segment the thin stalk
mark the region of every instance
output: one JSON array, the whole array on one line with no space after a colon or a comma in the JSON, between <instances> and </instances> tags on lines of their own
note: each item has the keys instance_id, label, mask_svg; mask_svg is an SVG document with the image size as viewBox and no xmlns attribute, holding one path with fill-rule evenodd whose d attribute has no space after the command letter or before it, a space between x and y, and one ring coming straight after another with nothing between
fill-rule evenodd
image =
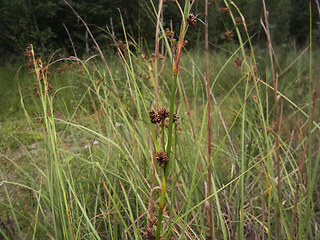
<instances>
[{"instance_id":1,"label":"thin stalk","mask_svg":"<svg viewBox=\"0 0 320 240\"><path fill-rule=\"evenodd\" d=\"M161 21L160 20L161 14L163 10L163 0L160 0L159 2L157 18L157 22L155 40L155 58L154 65L155 77L154 75L155 83L155 104L156 112L158 109L159 93L158 74L158 66L159 48L159 34Z\"/></svg>"},{"instance_id":2,"label":"thin stalk","mask_svg":"<svg viewBox=\"0 0 320 240\"><path fill-rule=\"evenodd\" d=\"M157 220L158 220L157 224L156 235L156 240L160 238L161 223L163 214L163 210L165 205L165 201L167 186L167 180L169 172L169 164L167 164L163 167L162 172L161 189L161 193L159 205L158 214ZM178 75L176 72L173 77L174 80L171 95L170 108L169 123L168 132L169 130L168 137L168 141L166 151L168 158L170 159L171 152L171 148L173 135L172 136L173 122L173 114L175 103L175 90L177 86L177 81Z\"/></svg>"},{"instance_id":3,"label":"thin stalk","mask_svg":"<svg viewBox=\"0 0 320 240\"><path fill-rule=\"evenodd\" d=\"M243 107L241 118L241 132L240 136L241 146L241 173L246 173L247 159L246 154L247 150L246 131L247 126L246 122L247 114L246 100L250 94L249 89L249 79L246 78L246 83ZM239 239L244 239L244 224L245 214L244 210L245 196L245 174L243 174L240 179L240 202L239 211L240 209ZM245 20L245 19L237 6L234 2L229 0L230 4L234 6L238 12L241 17L243 24L247 37L252 54L255 65L256 66L255 58L253 49ZM238 38L240 45L242 57L245 59L246 57L244 46L241 35L233 14L230 10L230 16L232 20L235 27ZM228 1L224 0L224 2L227 8L230 8ZM244 66L246 72L247 70L250 76L250 70L245 64Z\"/></svg>"},{"instance_id":4,"label":"thin stalk","mask_svg":"<svg viewBox=\"0 0 320 240\"><path fill-rule=\"evenodd\" d=\"M280 158L279 137L279 133L280 129L279 122L278 96L277 92L278 78L275 74L275 70L273 60L272 45L271 38L268 21L268 15L266 7L265 0L262 0L263 4L265 23L265 28L268 42L268 46L270 62L273 82L274 87L275 115L275 123L276 129L274 130L275 132L276 137L275 141L276 161L277 184L278 198L276 213L276 238L279 238L280 230L280 210L281 188L280 166Z\"/></svg>"},{"instance_id":5,"label":"thin stalk","mask_svg":"<svg viewBox=\"0 0 320 240\"><path fill-rule=\"evenodd\" d=\"M212 130L211 117L211 113L210 80L210 76L209 55L209 50L208 29L208 0L205 0L205 48L206 70L206 85L207 107L207 136L208 158L208 162L209 160L210 162L212 153L211 152ZM213 207L212 198L210 198L209 201L208 217L209 239L213 239L213 223L212 219ZM208 192L210 196L212 193L212 164L210 164L208 168Z\"/></svg>"},{"instance_id":6,"label":"thin stalk","mask_svg":"<svg viewBox=\"0 0 320 240\"><path fill-rule=\"evenodd\" d=\"M172 142L174 137L173 130L173 119L175 108L175 97L177 85L178 80L179 66L181 51L183 47L185 33L187 28L186 25L186 17L189 13L190 9L190 2L187 0L185 2L184 10L183 12L177 0L176 2L177 6L178 6L182 16L182 25L181 25L179 41L177 46L177 50L175 60L173 64L173 75L172 79L173 81L171 90L170 101L170 110L168 132L168 140L166 148L166 152L169 159L169 161L162 169L161 192L160 200L159 204L157 221L156 236L156 240L160 240L160 233L162 225L163 210L165 205L165 201L167 186L167 180L170 168L171 168L172 164L170 164L170 158L172 150Z\"/></svg>"},{"instance_id":7,"label":"thin stalk","mask_svg":"<svg viewBox=\"0 0 320 240\"><path fill-rule=\"evenodd\" d=\"M68 30L68 29L64 23L63 24L63 25L69 38L70 42L71 43L74 54L74 56L78 59L77 53L73 42L70 34ZM77 61L78 66L79 64L79 62Z\"/></svg>"},{"instance_id":8,"label":"thin stalk","mask_svg":"<svg viewBox=\"0 0 320 240\"><path fill-rule=\"evenodd\" d=\"M65 185L63 177L63 171L59 155L59 151L57 147L58 140L57 139L57 135L53 113L53 96L50 96L48 78L47 73L48 67L43 64L40 58L36 59L32 44L31 46L30 44L36 77L38 82L39 96L41 100L46 137L47 169L48 172L47 177L47 182L50 195L50 201L55 232L59 236L65 239L74 239L74 236L70 218L69 204L67 199L67 195L65 191Z\"/></svg>"},{"instance_id":9,"label":"thin stalk","mask_svg":"<svg viewBox=\"0 0 320 240\"><path fill-rule=\"evenodd\" d=\"M313 149L312 142L312 121L313 123L312 114L313 111L312 106L313 106L312 101L313 90L312 67L312 13L311 0L309 2L309 24L310 29L309 36L310 40L309 57L309 87L308 104L309 102L308 109L308 113L309 117L308 122L308 149L306 165L307 183L307 193L306 210L304 218L304 226L305 236L304 234L305 239L309 239L309 234L311 230L310 225L310 219L312 204L313 187L312 182L312 147Z\"/></svg>"},{"instance_id":10,"label":"thin stalk","mask_svg":"<svg viewBox=\"0 0 320 240\"><path fill-rule=\"evenodd\" d=\"M155 82L155 110L158 111L159 107L159 93L158 72L158 66L159 46L159 41L160 23L161 25L160 18L161 14L162 16L163 8L163 0L160 0L159 2L157 18L157 22L155 40L155 53L154 70L155 74L154 78ZM151 222L154 218L154 193L153 189L155 188L155 182L156 170L155 166L156 166L155 158L153 156L153 165L152 184L152 188L150 196L150 205L149 209L150 220L148 226L150 229L152 226L152 222ZM164 142L164 130L162 127L162 142ZM155 133L157 136L157 129L155 129Z\"/></svg>"}]
</instances>

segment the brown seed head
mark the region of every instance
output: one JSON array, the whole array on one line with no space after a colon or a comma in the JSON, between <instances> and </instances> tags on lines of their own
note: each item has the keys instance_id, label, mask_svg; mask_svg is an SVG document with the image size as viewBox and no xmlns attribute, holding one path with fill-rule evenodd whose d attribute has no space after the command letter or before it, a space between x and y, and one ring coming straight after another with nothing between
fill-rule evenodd
<instances>
[{"instance_id":1,"label":"brown seed head","mask_svg":"<svg viewBox=\"0 0 320 240\"><path fill-rule=\"evenodd\" d=\"M233 39L233 31L231 30L229 30L223 34L223 38L227 40L228 41L234 40Z\"/></svg>"},{"instance_id":2,"label":"brown seed head","mask_svg":"<svg viewBox=\"0 0 320 240\"><path fill-rule=\"evenodd\" d=\"M212 1L208 3L208 6L212 6L216 5L216 1Z\"/></svg>"},{"instance_id":3,"label":"brown seed head","mask_svg":"<svg viewBox=\"0 0 320 240\"><path fill-rule=\"evenodd\" d=\"M33 57L34 59L34 54L32 50L32 46L33 45L29 44L26 49L24 53L24 55L26 58L26 62L25 64L28 69L29 69L29 73L34 73L34 62Z\"/></svg>"},{"instance_id":4,"label":"brown seed head","mask_svg":"<svg viewBox=\"0 0 320 240\"><path fill-rule=\"evenodd\" d=\"M157 122L157 115L154 110L150 110L149 112L149 116L152 124L156 124Z\"/></svg>"},{"instance_id":5,"label":"brown seed head","mask_svg":"<svg viewBox=\"0 0 320 240\"><path fill-rule=\"evenodd\" d=\"M218 10L222 13L220 14L226 14L224 15L230 16L230 9L228 8L221 8Z\"/></svg>"},{"instance_id":6,"label":"brown seed head","mask_svg":"<svg viewBox=\"0 0 320 240\"><path fill-rule=\"evenodd\" d=\"M235 19L237 26L241 25L242 23L242 19L240 17L236 17Z\"/></svg>"},{"instance_id":7,"label":"brown seed head","mask_svg":"<svg viewBox=\"0 0 320 240\"><path fill-rule=\"evenodd\" d=\"M195 26L197 21L197 17L195 16L191 13L190 13L187 19L188 24L191 26Z\"/></svg>"},{"instance_id":8,"label":"brown seed head","mask_svg":"<svg viewBox=\"0 0 320 240\"><path fill-rule=\"evenodd\" d=\"M158 121L156 122L160 123L163 123L166 118L169 117L169 112L165 107L161 107L159 111L158 112L158 117L157 115Z\"/></svg>"},{"instance_id":9,"label":"brown seed head","mask_svg":"<svg viewBox=\"0 0 320 240\"><path fill-rule=\"evenodd\" d=\"M242 64L242 58L241 57L237 57L237 59L236 57L234 61L236 65L233 67L237 68L240 68Z\"/></svg>"},{"instance_id":10,"label":"brown seed head","mask_svg":"<svg viewBox=\"0 0 320 240\"><path fill-rule=\"evenodd\" d=\"M163 167L168 161L169 159L166 153L164 152L159 152L155 154L155 159L157 160L159 167Z\"/></svg>"},{"instance_id":11,"label":"brown seed head","mask_svg":"<svg viewBox=\"0 0 320 240\"><path fill-rule=\"evenodd\" d=\"M173 115L173 123L177 123L177 122L180 118L175 112Z\"/></svg>"}]
</instances>

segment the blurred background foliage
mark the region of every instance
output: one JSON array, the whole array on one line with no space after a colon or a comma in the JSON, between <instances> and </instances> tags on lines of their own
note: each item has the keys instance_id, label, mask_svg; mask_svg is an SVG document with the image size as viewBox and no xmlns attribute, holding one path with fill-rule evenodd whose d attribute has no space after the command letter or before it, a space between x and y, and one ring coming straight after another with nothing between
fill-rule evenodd
<instances>
[{"instance_id":1,"label":"blurred background foliage","mask_svg":"<svg viewBox=\"0 0 320 240\"><path fill-rule=\"evenodd\" d=\"M45 55L50 55L54 52L62 56L74 55L64 24L68 30L75 45L78 56L90 55L95 51L94 46L82 22L77 18L69 7L61 0L0 0L0 44L1 64L13 61L22 56L25 48L31 43L35 46L35 50ZM75 0L68 0L70 4L85 21L103 50L112 50L115 44L107 30L113 31L116 39L123 40L123 30L119 13L121 12L126 30L140 46L146 46L146 41L151 48L154 41L155 18L153 8L150 0L97 0L93 1ZM275 44L291 47L304 44L308 41L309 25L309 0L266 0L269 17L271 34ZM227 30L234 30L230 17L219 10L226 7L222 0L210 1L209 18L209 30L211 46L222 44L231 44L222 37ZM252 0L235 0L234 3L238 6L245 18L250 34L254 35L253 42L263 47L265 43L265 35L259 19L263 16L262 1ZM203 24L200 20L204 20L204 1L196 0L193 7L193 13L199 20L193 30L188 32L187 39L189 43L187 48L195 48L202 45L204 37ZM163 22L165 28L172 26L177 33L180 19L179 10L174 2L166 1L164 11ZM318 21L319 15L316 2L312 0L313 8L313 28L318 29L319 25ZM235 8L231 7L231 11L235 16L239 16ZM319 30L315 37L315 41L319 41ZM153 1L156 9L159 1ZM179 0L182 4L185 0Z\"/></svg>"}]
</instances>

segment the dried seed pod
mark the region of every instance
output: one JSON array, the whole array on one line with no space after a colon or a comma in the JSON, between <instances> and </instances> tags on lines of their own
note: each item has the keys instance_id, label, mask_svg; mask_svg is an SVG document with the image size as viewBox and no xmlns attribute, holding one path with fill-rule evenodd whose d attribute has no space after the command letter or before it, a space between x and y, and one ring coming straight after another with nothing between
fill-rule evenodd
<instances>
[{"instance_id":1,"label":"dried seed pod","mask_svg":"<svg viewBox=\"0 0 320 240\"><path fill-rule=\"evenodd\" d=\"M242 19L240 17L236 17L235 19L237 27L238 26L242 24Z\"/></svg>"},{"instance_id":2,"label":"dried seed pod","mask_svg":"<svg viewBox=\"0 0 320 240\"><path fill-rule=\"evenodd\" d=\"M150 110L149 112L149 116L152 124L156 124L158 120L157 121L158 117L154 110Z\"/></svg>"},{"instance_id":3,"label":"dried seed pod","mask_svg":"<svg viewBox=\"0 0 320 240\"><path fill-rule=\"evenodd\" d=\"M173 123L177 123L177 122L180 118L175 112L173 115Z\"/></svg>"},{"instance_id":4,"label":"dried seed pod","mask_svg":"<svg viewBox=\"0 0 320 240\"><path fill-rule=\"evenodd\" d=\"M169 159L166 153L164 152L159 152L155 154L155 159L157 160L159 167L163 167L168 161Z\"/></svg>"},{"instance_id":5,"label":"dried seed pod","mask_svg":"<svg viewBox=\"0 0 320 240\"><path fill-rule=\"evenodd\" d=\"M173 37L174 36L174 32L172 31L168 28L166 28L165 31L165 35L168 37Z\"/></svg>"},{"instance_id":6,"label":"dried seed pod","mask_svg":"<svg viewBox=\"0 0 320 240\"><path fill-rule=\"evenodd\" d=\"M195 16L191 13L190 13L187 19L188 24L191 26L195 26L197 21L197 17Z\"/></svg>"},{"instance_id":7,"label":"dried seed pod","mask_svg":"<svg viewBox=\"0 0 320 240\"><path fill-rule=\"evenodd\" d=\"M228 8L221 8L218 10L222 13L220 14L226 14L224 15L230 16L230 9Z\"/></svg>"},{"instance_id":8,"label":"dried seed pod","mask_svg":"<svg viewBox=\"0 0 320 240\"><path fill-rule=\"evenodd\" d=\"M159 111L158 110L157 118L157 122L159 123L163 123L166 118L169 117L169 112L165 107L161 107Z\"/></svg>"},{"instance_id":9,"label":"dried seed pod","mask_svg":"<svg viewBox=\"0 0 320 240\"><path fill-rule=\"evenodd\" d=\"M233 39L233 31L231 30L229 30L223 34L223 38L227 40L228 41L234 40Z\"/></svg>"},{"instance_id":10,"label":"dried seed pod","mask_svg":"<svg viewBox=\"0 0 320 240\"><path fill-rule=\"evenodd\" d=\"M234 61L236 65L233 67L237 68L240 68L242 64L242 58L241 57L237 57L237 59L236 57Z\"/></svg>"},{"instance_id":11,"label":"dried seed pod","mask_svg":"<svg viewBox=\"0 0 320 240\"><path fill-rule=\"evenodd\" d=\"M208 3L208 6L212 6L216 5L216 1L212 1Z\"/></svg>"}]
</instances>

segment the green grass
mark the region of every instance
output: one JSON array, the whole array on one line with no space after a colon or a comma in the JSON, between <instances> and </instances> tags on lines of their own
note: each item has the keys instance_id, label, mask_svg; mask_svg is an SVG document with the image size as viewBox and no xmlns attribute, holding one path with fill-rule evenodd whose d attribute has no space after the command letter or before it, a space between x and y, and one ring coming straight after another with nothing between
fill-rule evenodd
<instances>
[{"instance_id":1,"label":"green grass","mask_svg":"<svg viewBox=\"0 0 320 240\"><path fill-rule=\"evenodd\" d=\"M206 93L204 76L205 62L202 51L182 52L179 75L177 79L177 92L172 95L172 67L168 59L165 64L164 72L159 74L159 106L174 106L174 110L180 117L179 125L172 135L166 129L156 128L150 123L147 111L155 108L154 59L143 59L139 48L121 57L108 54L107 58L111 74L99 59L82 62L63 72L57 71L64 63L56 63L50 66L47 78L38 65L33 68L45 79L45 84L39 84L35 75L29 73L25 67L9 66L0 69L1 82L0 175L0 239L144 239L150 220L150 205L154 200L154 217L158 208L161 191L162 168L153 165L154 152L159 149L168 151L170 170L165 181L167 188L165 197L162 224L158 229L163 238L204 239L208 236L207 213L209 198L213 198L213 239L272 239L276 236L291 240L292 233L299 239L319 239L319 184L317 172L319 165L319 112L310 102L309 80L313 85L313 90L319 90L315 85L320 75L320 69L315 63L320 61L318 48L299 56L303 50L275 49L279 64L275 66L279 77L278 92L282 115L279 136L273 130L274 110L273 85L267 52L263 49L254 49L257 63L256 77L252 77L254 62L253 56L246 55L240 68L235 68L234 58L241 56L238 51L233 55L222 51L212 51L210 66L213 81L212 94L213 141L212 174L213 183L212 196L208 194L208 181ZM277 192L275 138L279 138L281 174L281 194ZM55 87L56 94L48 95L39 90L39 97L33 94L33 88L47 88L46 80ZM313 109L314 114L308 130L307 122L311 117ZM164 148L171 137L172 147ZM314 58L310 73L310 57ZM287 71L282 71L297 59ZM151 233L157 228L151 225ZM155 176L155 187L151 184ZM73 61L65 61L69 66Z\"/></svg>"}]
</instances>

